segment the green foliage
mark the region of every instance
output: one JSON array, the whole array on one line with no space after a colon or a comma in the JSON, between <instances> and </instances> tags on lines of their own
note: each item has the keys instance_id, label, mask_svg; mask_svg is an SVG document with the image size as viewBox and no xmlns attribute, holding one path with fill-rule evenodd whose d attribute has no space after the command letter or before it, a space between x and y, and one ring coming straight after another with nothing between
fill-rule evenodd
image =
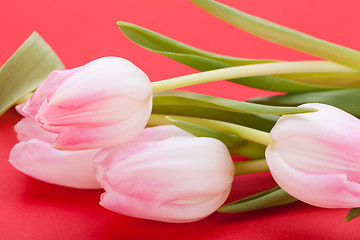
<instances>
[{"instance_id":1,"label":"green foliage","mask_svg":"<svg viewBox=\"0 0 360 240\"><path fill-rule=\"evenodd\" d=\"M222 206L218 211L223 213L227 213L244 212L256 210L273 207L285 205L298 201L297 199L291 196L279 187L275 187L275 188L255 194L253 195Z\"/></svg>"},{"instance_id":2,"label":"green foliage","mask_svg":"<svg viewBox=\"0 0 360 240\"><path fill-rule=\"evenodd\" d=\"M0 114L2 114L16 102L21 97L37 88L50 72L57 69L64 69L64 66L59 58L46 42L42 39L38 33L34 32L6 62L0 70Z\"/></svg>"},{"instance_id":3,"label":"green foliage","mask_svg":"<svg viewBox=\"0 0 360 240\"><path fill-rule=\"evenodd\" d=\"M277 107L264 105L238 101L229 99L188 92L176 91L169 91L164 93L160 93L155 96L153 101L155 107L162 105L185 105L183 104L191 105L208 107L215 108L223 110L227 110L241 113L254 114L277 115L294 114L310 112L316 111L316 109L309 108L287 107ZM159 112L153 112L156 113L161 113Z\"/></svg>"},{"instance_id":4,"label":"green foliage","mask_svg":"<svg viewBox=\"0 0 360 240\"><path fill-rule=\"evenodd\" d=\"M355 116L360 117L360 104L356 104L360 102L360 88L351 88L349 89L344 89L328 91L314 92L297 93L284 95L280 96L275 96L256 98L249 99L249 101L255 103L272 105L279 106L297 106L304 103L322 103L334 106L339 108Z\"/></svg>"},{"instance_id":5,"label":"green foliage","mask_svg":"<svg viewBox=\"0 0 360 240\"><path fill-rule=\"evenodd\" d=\"M348 213L345 218L344 221L347 222L352 220L358 217L359 215L360 217L360 208L352 208Z\"/></svg>"},{"instance_id":6,"label":"green foliage","mask_svg":"<svg viewBox=\"0 0 360 240\"><path fill-rule=\"evenodd\" d=\"M196 136L201 137L208 137L217 139L223 142L228 148L232 155L239 155L244 156L250 158L264 158L265 146L242 138L233 134L222 131L220 131L213 129L194 123L183 121L177 118L169 117L168 120L174 125Z\"/></svg>"},{"instance_id":7,"label":"green foliage","mask_svg":"<svg viewBox=\"0 0 360 240\"><path fill-rule=\"evenodd\" d=\"M118 25L123 33L132 41L142 47L148 50L165 56L176 61L191 67L200 71L206 71L234 66L256 64L274 62L273 60L263 60L245 59L225 56L204 51L185 44L134 24L123 22L118 22ZM306 83L292 80L292 75L288 75L287 77L275 76L266 76L250 77L228 80L230 81L239 84L260 89L279 92L293 92L316 91L338 88L335 86L327 86L325 81L323 86L320 84L315 85L310 83Z\"/></svg>"},{"instance_id":8,"label":"green foliage","mask_svg":"<svg viewBox=\"0 0 360 240\"><path fill-rule=\"evenodd\" d=\"M278 44L287 47L313 55L318 57L336 62L356 69L360 69L360 52L346 47L328 42L303 33L271 22L251 15L212 0L190 0L194 3L206 11L215 16L241 29L264 39Z\"/></svg>"}]
</instances>

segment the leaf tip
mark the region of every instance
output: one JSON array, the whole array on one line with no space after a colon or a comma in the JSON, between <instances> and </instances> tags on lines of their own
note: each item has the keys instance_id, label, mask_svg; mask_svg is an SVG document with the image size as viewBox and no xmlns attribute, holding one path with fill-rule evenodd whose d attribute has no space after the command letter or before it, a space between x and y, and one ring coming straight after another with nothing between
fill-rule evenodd
<instances>
[{"instance_id":1,"label":"leaf tip","mask_svg":"<svg viewBox=\"0 0 360 240\"><path fill-rule=\"evenodd\" d=\"M123 27L130 27L135 25L128 22L120 21L116 21L116 23L120 28Z\"/></svg>"},{"instance_id":2,"label":"leaf tip","mask_svg":"<svg viewBox=\"0 0 360 240\"><path fill-rule=\"evenodd\" d=\"M227 209L226 205L225 205L221 207L217 210L217 212L222 213L227 213L229 212L225 210Z\"/></svg>"},{"instance_id":3,"label":"leaf tip","mask_svg":"<svg viewBox=\"0 0 360 240\"><path fill-rule=\"evenodd\" d=\"M345 215L344 221L347 222L348 222L360 216L360 207L356 208L354 208L350 209L350 210L346 216Z\"/></svg>"},{"instance_id":4,"label":"leaf tip","mask_svg":"<svg viewBox=\"0 0 360 240\"><path fill-rule=\"evenodd\" d=\"M31 34L31 35L35 35L40 36L40 35L35 29Z\"/></svg>"},{"instance_id":5,"label":"leaf tip","mask_svg":"<svg viewBox=\"0 0 360 240\"><path fill-rule=\"evenodd\" d=\"M348 222L354 219L356 217L347 216L344 218L344 222Z\"/></svg>"}]
</instances>

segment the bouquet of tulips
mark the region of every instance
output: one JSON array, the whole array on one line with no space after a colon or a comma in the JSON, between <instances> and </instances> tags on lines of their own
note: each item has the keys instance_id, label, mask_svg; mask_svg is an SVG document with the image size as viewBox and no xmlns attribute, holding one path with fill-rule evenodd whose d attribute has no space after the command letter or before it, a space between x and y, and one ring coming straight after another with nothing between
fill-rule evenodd
<instances>
[{"instance_id":1,"label":"bouquet of tulips","mask_svg":"<svg viewBox=\"0 0 360 240\"><path fill-rule=\"evenodd\" d=\"M0 69L0 113L14 106L23 117L14 127L19 141L10 152L9 162L18 170L37 179L53 184L82 189L104 188L100 204L107 209L130 216L161 221L181 223L201 220L216 211L228 213L249 211L288 204L299 200L318 207L351 209L344 220L348 221L360 215L360 119L360 104L360 52L319 39L247 14L212 0L190 0L206 11L221 19L263 39L325 59L316 61L286 61L245 59L215 54L192 47L131 23L118 22L119 29L130 39L142 47L199 70L198 73L151 82L145 73L130 62L120 57L102 57L77 68L64 70L62 62L42 38L35 31ZM282 93L269 97L250 99L246 102L174 90L178 88L225 79L240 85ZM223 205L229 195L234 176L269 170L279 186L234 202ZM233 161L232 156L244 156L247 161Z\"/></svg>"}]
</instances>

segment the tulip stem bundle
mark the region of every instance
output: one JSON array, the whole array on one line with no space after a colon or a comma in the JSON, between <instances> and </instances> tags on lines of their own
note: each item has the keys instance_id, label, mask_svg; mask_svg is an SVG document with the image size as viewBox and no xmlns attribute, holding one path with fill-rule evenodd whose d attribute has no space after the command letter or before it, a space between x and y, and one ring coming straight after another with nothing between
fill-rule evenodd
<instances>
[{"instance_id":1,"label":"tulip stem bundle","mask_svg":"<svg viewBox=\"0 0 360 240\"><path fill-rule=\"evenodd\" d=\"M234 162L235 169L235 173L234 175L236 176L253 173L260 172L268 171L269 169L265 159L256 159L258 160L254 160L244 161Z\"/></svg>"},{"instance_id":2,"label":"tulip stem bundle","mask_svg":"<svg viewBox=\"0 0 360 240\"><path fill-rule=\"evenodd\" d=\"M231 123L208 119L195 118L194 122L208 127L217 130L224 132L230 133L245 139L258 143L265 145L265 146L269 145L271 140L269 136L269 133L251 128Z\"/></svg>"},{"instance_id":3,"label":"tulip stem bundle","mask_svg":"<svg viewBox=\"0 0 360 240\"><path fill-rule=\"evenodd\" d=\"M169 124L169 120L173 119L177 119L188 122L197 124L208 127L212 129L224 132L233 134L240 137L266 146L270 144L271 139L270 138L269 133L255 129L235 124L216 120L206 119L191 117L176 116L176 117L166 115L158 114L152 114L147 124L151 126Z\"/></svg>"},{"instance_id":4,"label":"tulip stem bundle","mask_svg":"<svg viewBox=\"0 0 360 240\"><path fill-rule=\"evenodd\" d=\"M177 77L155 82L152 83L153 93L156 93L174 89L184 87L210 82L227 79L233 79L238 78L259 76L281 74L311 73L356 73L357 71L342 65L328 61L294 61L292 62L276 62L242 66L231 67L208 71Z\"/></svg>"}]
</instances>

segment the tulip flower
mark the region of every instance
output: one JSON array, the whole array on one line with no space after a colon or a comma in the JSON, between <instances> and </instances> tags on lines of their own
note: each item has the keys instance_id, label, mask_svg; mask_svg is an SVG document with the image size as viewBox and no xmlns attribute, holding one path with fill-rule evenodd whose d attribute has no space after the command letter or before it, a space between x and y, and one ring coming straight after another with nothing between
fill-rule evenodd
<instances>
[{"instance_id":1,"label":"tulip flower","mask_svg":"<svg viewBox=\"0 0 360 240\"><path fill-rule=\"evenodd\" d=\"M360 207L360 120L349 114L339 109L328 105L311 103L313 104L305 104L300 106L315 108L319 110L317 112L282 116L270 132L271 142L266 151L266 159L272 174L277 183L288 193L298 199L312 205L329 208L351 208Z\"/></svg>"},{"instance_id":2,"label":"tulip flower","mask_svg":"<svg viewBox=\"0 0 360 240\"><path fill-rule=\"evenodd\" d=\"M23 108L25 115L39 123L43 129L57 134L54 145L58 149L69 149L74 150L93 149L112 146L125 142L139 134L145 126L151 113L152 101L152 88L148 77L137 67L125 59L114 57L105 57L93 61L83 66L74 69L53 71L39 87Z\"/></svg>"},{"instance_id":3,"label":"tulip flower","mask_svg":"<svg viewBox=\"0 0 360 240\"><path fill-rule=\"evenodd\" d=\"M132 141L119 146L100 150L95 157L93 164L93 169L99 182L106 191L102 196L100 204L107 209L129 216L168 222L181 223L199 220L209 215L218 209L224 202L229 194L234 174L234 165L227 149L223 143L215 139L195 137L172 126L161 126L146 129Z\"/></svg>"},{"instance_id":4,"label":"tulip flower","mask_svg":"<svg viewBox=\"0 0 360 240\"><path fill-rule=\"evenodd\" d=\"M91 170L90 163L94 156L98 150L70 151L63 151L52 148L53 143L57 135L54 133L48 132L40 127L38 123L28 118L23 118L20 122L15 125L15 130L20 143L16 144L11 151L9 161L18 170L32 177L49 183L70 187L88 189L94 189L101 188Z\"/></svg>"}]
</instances>

